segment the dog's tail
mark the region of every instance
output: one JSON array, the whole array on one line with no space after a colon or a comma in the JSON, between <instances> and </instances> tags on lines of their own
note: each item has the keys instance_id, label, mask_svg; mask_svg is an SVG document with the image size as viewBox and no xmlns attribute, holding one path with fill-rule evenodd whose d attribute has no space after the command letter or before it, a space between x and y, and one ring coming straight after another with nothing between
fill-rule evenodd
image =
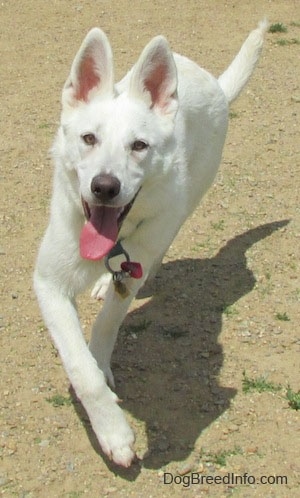
<instances>
[{"instance_id":1,"label":"dog's tail","mask_svg":"<svg viewBox=\"0 0 300 498\"><path fill-rule=\"evenodd\" d=\"M265 34L268 28L268 22L266 19L261 21L256 29L252 31L242 46L239 52L230 65L218 79L220 85L229 103L236 99L248 81L255 67L260 55L262 48Z\"/></svg>"}]
</instances>

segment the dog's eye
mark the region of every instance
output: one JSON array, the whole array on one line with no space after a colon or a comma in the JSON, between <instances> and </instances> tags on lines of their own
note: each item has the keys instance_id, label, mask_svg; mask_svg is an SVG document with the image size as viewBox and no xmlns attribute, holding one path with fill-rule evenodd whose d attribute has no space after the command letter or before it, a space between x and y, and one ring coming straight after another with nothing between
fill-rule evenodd
<instances>
[{"instance_id":1,"label":"dog's eye","mask_svg":"<svg viewBox=\"0 0 300 498\"><path fill-rule=\"evenodd\" d=\"M92 133L89 133L82 135L82 139L85 143L86 144L92 146L96 144L97 140L96 136Z\"/></svg>"},{"instance_id":2,"label":"dog's eye","mask_svg":"<svg viewBox=\"0 0 300 498\"><path fill-rule=\"evenodd\" d=\"M141 140L136 140L132 145L131 147L132 151L136 151L138 152L144 150L150 146L145 142Z\"/></svg>"}]
</instances>

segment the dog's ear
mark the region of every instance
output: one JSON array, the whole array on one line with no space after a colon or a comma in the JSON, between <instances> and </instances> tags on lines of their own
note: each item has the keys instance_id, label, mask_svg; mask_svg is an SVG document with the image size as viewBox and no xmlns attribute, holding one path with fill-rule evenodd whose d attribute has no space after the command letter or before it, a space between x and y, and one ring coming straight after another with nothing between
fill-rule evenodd
<instances>
[{"instance_id":1,"label":"dog's ear","mask_svg":"<svg viewBox=\"0 0 300 498\"><path fill-rule=\"evenodd\" d=\"M177 71L173 55L165 38L161 36L157 36L146 46L132 71L129 92L132 97L142 99L151 107L163 114L174 118L178 107L177 98Z\"/></svg>"},{"instance_id":2,"label":"dog's ear","mask_svg":"<svg viewBox=\"0 0 300 498\"><path fill-rule=\"evenodd\" d=\"M64 107L74 107L81 101L88 102L95 94L112 94L113 90L113 61L111 48L108 40L105 34L99 28L93 28L87 35L82 44L73 62L70 74L64 86L62 97L62 102Z\"/></svg>"}]
</instances>

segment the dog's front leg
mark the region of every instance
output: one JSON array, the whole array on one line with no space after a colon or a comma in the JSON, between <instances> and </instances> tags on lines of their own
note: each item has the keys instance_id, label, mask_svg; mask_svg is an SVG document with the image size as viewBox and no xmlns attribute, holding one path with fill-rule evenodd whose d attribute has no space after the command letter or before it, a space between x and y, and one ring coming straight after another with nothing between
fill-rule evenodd
<instances>
[{"instance_id":1,"label":"dog's front leg","mask_svg":"<svg viewBox=\"0 0 300 498\"><path fill-rule=\"evenodd\" d=\"M115 387L114 380L110 365L111 357L119 328L125 317L130 304L145 280L146 273L141 280L135 280L131 278L125 280L128 293L127 297L122 297L116 290L111 278L106 294L102 308L96 319L92 332L89 348L94 357L97 361L99 367L103 372L110 386Z\"/></svg>"},{"instance_id":2,"label":"dog's front leg","mask_svg":"<svg viewBox=\"0 0 300 498\"><path fill-rule=\"evenodd\" d=\"M134 441L134 436L117 402L117 397L106 384L104 374L99 368L94 358L86 345L81 329L74 302L67 295L63 294L60 288L46 277L41 275L37 269L35 275L35 288L43 315L47 326L58 349L70 380L89 417L94 431L104 452L117 463L126 467L130 465L134 456L132 448Z\"/></svg>"},{"instance_id":3,"label":"dog's front leg","mask_svg":"<svg viewBox=\"0 0 300 498\"><path fill-rule=\"evenodd\" d=\"M151 272L153 268L157 269L157 263L162 260L164 254L171 242L177 230L176 222L171 223L168 218L166 221L163 216L158 220L156 219L143 222L130 238L122 241L122 245L129 255L132 261L137 261L142 265L143 271L143 277L140 279L129 278L124 281L128 291L128 296L124 298L117 292L111 279L107 289L103 305L94 325L90 342L89 347L100 368L104 373L110 385L114 388L114 381L110 366L110 361L113 349L117 336L119 328L126 314L131 302ZM164 240L161 236L162 232L166 234ZM164 228L168 226L168 233Z\"/></svg>"}]
</instances>

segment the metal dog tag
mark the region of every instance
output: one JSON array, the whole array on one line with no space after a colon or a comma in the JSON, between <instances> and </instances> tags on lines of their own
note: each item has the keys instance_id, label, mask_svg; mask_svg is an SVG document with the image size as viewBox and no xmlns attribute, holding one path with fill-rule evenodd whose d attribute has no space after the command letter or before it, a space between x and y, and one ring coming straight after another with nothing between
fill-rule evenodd
<instances>
[{"instance_id":1,"label":"metal dog tag","mask_svg":"<svg viewBox=\"0 0 300 498\"><path fill-rule=\"evenodd\" d=\"M114 280L114 283L115 291L124 299L129 296L130 293L129 292L127 287L124 282L116 280Z\"/></svg>"},{"instance_id":2,"label":"metal dog tag","mask_svg":"<svg viewBox=\"0 0 300 498\"><path fill-rule=\"evenodd\" d=\"M139 279L143 276L143 271L142 267L140 263L130 261L130 258L128 254L122 246L120 241L115 245L105 258L105 265L108 271L112 274L115 291L124 299L129 296L130 293L127 287L123 281L126 278L130 278ZM113 257L123 255L127 259L121 263L121 270L116 271L111 268L109 260Z\"/></svg>"}]
</instances>

